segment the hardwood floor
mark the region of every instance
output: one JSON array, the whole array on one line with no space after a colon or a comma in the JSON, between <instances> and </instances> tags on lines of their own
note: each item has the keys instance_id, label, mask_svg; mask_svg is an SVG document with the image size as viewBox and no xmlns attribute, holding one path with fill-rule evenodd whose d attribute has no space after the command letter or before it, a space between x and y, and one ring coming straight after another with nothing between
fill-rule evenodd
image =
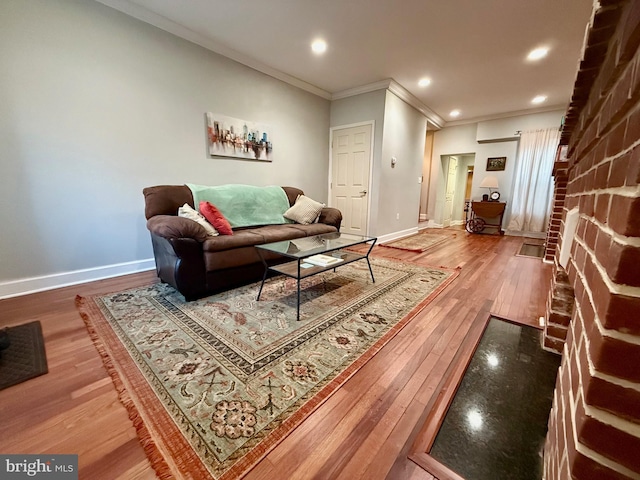
<instances>
[{"instance_id":1,"label":"hardwood floor","mask_svg":"<svg viewBox=\"0 0 640 480\"><path fill-rule=\"evenodd\" d=\"M463 229L446 229L453 239L421 254L376 247L373 254L432 266L461 267L459 277L301 425L276 447L247 475L246 479L401 479L430 480L432 476L405 457L426 416L425 409L476 317L492 314L534 326L543 314L552 268L538 259L516 256L522 242L522 238L467 234ZM1 391L2 429L0 453L79 453L80 479L147 479L156 478L137 439L136 433L75 307L75 296L101 294L155 282L155 271L54 290L0 301L0 327L40 319L45 338L50 373Z\"/></svg>"}]
</instances>

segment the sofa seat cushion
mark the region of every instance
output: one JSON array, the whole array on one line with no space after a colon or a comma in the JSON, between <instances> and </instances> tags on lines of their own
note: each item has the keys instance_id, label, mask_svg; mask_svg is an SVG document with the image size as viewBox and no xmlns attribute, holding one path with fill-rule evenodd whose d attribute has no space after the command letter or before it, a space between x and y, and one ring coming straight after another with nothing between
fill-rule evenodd
<instances>
[{"instance_id":1,"label":"sofa seat cushion","mask_svg":"<svg viewBox=\"0 0 640 480\"><path fill-rule=\"evenodd\" d=\"M216 237L208 237L203 244L203 252L209 252L222 251L249 246L253 246L264 242L262 235L254 233L253 229L247 229L243 230L235 231L233 235L220 235Z\"/></svg>"},{"instance_id":2,"label":"sofa seat cushion","mask_svg":"<svg viewBox=\"0 0 640 480\"><path fill-rule=\"evenodd\" d=\"M339 230L337 228L331 225L327 225L322 223L313 223L315 224L304 225L296 224L294 228L297 228L303 232L305 236L310 236L336 232Z\"/></svg>"},{"instance_id":3,"label":"sofa seat cushion","mask_svg":"<svg viewBox=\"0 0 640 480\"><path fill-rule=\"evenodd\" d=\"M296 224L292 224L290 225L275 225L256 228L251 229L252 232L263 236L264 240L262 243L269 243L295 239L315 235L326 233L331 233L337 231L335 227L329 225L319 224L306 225Z\"/></svg>"},{"instance_id":4,"label":"sofa seat cushion","mask_svg":"<svg viewBox=\"0 0 640 480\"><path fill-rule=\"evenodd\" d=\"M281 241L288 240L326 233L337 232L336 228L332 226L321 224L312 224L310 225L274 225L234 230L234 234L230 236L221 235L216 237L208 237L203 244L203 252L217 252Z\"/></svg>"}]
</instances>

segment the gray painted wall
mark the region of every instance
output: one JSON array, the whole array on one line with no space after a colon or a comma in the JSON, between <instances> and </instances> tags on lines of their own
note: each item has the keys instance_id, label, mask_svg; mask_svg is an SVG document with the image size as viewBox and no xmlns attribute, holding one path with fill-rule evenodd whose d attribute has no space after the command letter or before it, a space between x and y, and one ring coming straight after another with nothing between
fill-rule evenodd
<instances>
[{"instance_id":1,"label":"gray painted wall","mask_svg":"<svg viewBox=\"0 0 640 480\"><path fill-rule=\"evenodd\" d=\"M422 174L427 123L426 117L392 93L387 90L385 106L385 117L381 164L379 169L380 181L377 236L416 228L419 221L420 195L421 185L418 181ZM391 157L398 159L395 168L391 166Z\"/></svg>"},{"instance_id":2,"label":"gray painted wall","mask_svg":"<svg viewBox=\"0 0 640 480\"><path fill-rule=\"evenodd\" d=\"M446 178L442 169L441 157L451 155L475 154L474 173L472 187L472 200L480 200L483 193L489 192L479 187L483 178L490 174L498 179L502 201L507 201L507 206L503 226L508 225L510 217L510 208L512 197L512 183L515 170L518 145L518 137L513 135L517 131L556 127L560 127L563 111L553 111L461 125L444 128L435 132L429 201L429 219L433 219L435 224L442 224ZM504 171L486 172L487 157L507 157L506 167Z\"/></svg>"},{"instance_id":3,"label":"gray painted wall","mask_svg":"<svg viewBox=\"0 0 640 480\"><path fill-rule=\"evenodd\" d=\"M370 205L368 233L373 236L377 230L378 207L377 194L380 188L379 181L379 166L381 161L384 124L384 114L386 90L383 89L332 101L330 109L330 127L335 128L365 122L374 121L374 144L373 159L370 195Z\"/></svg>"},{"instance_id":4,"label":"gray painted wall","mask_svg":"<svg viewBox=\"0 0 640 480\"><path fill-rule=\"evenodd\" d=\"M293 185L302 188L311 198L327 201L329 101L255 71L93 1L53 0L3 0L0 4L0 188L2 234L0 238L0 288L21 279L53 275L151 259L152 250L144 219L142 189L150 185L187 183L216 184L232 183ZM275 162L265 163L207 157L204 113L209 111L271 125Z\"/></svg>"},{"instance_id":5,"label":"gray painted wall","mask_svg":"<svg viewBox=\"0 0 640 480\"><path fill-rule=\"evenodd\" d=\"M423 162L427 118L387 89L371 92L333 101L331 107L331 127L335 127L375 120L373 164L371 187L371 204L369 228L369 234L378 237L417 228L419 214L420 190L418 179L421 175ZM391 156L397 157L396 168L391 168Z\"/></svg>"}]
</instances>

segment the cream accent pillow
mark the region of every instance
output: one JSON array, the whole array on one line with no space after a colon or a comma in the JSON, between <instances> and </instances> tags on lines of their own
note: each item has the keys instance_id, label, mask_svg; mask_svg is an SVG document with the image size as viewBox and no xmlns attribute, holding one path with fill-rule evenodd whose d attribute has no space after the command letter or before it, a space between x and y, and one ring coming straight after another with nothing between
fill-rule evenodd
<instances>
[{"instance_id":1,"label":"cream accent pillow","mask_svg":"<svg viewBox=\"0 0 640 480\"><path fill-rule=\"evenodd\" d=\"M194 209L189 204L185 203L183 206L179 207L177 216L190 219L198 223L203 226L209 236L216 236L220 233L207 221L205 217Z\"/></svg>"},{"instance_id":2,"label":"cream accent pillow","mask_svg":"<svg viewBox=\"0 0 640 480\"><path fill-rule=\"evenodd\" d=\"M323 207L325 207L325 204L317 202L303 195L299 195L296 200L295 204L284 213L284 217L294 221L300 224L309 224L314 223L320 214Z\"/></svg>"}]
</instances>

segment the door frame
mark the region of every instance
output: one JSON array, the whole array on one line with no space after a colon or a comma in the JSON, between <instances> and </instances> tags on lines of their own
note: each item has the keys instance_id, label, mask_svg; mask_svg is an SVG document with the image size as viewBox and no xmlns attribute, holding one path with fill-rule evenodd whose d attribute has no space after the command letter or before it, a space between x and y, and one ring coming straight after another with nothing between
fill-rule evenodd
<instances>
[{"instance_id":1,"label":"door frame","mask_svg":"<svg viewBox=\"0 0 640 480\"><path fill-rule=\"evenodd\" d=\"M446 193L447 172L442 169L442 176L438 175L438 179L436 184L437 188L436 199L436 205L435 212L438 223L434 221L432 226L436 228L444 228L444 217ZM443 157L450 157L452 156L462 158L469 156L474 156L474 166L478 156L477 151L467 151L469 152L457 153L443 153L439 154L440 164L440 168L442 168ZM460 173L460 162L458 168L458 176ZM462 205L464 205L464 197L462 200ZM467 223L464 220L463 218L463 223Z\"/></svg>"},{"instance_id":2,"label":"door frame","mask_svg":"<svg viewBox=\"0 0 640 480\"><path fill-rule=\"evenodd\" d=\"M457 183L459 174L459 155L446 155L446 168L443 168L444 178L444 200L442 214L442 224L444 228L451 226L453 219L453 214L455 203L457 187ZM451 200L451 208L449 213L447 211L447 198L452 158L455 159L456 164L454 177L453 180L453 192ZM448 213L450 216L448 223L448 225L446 220Z\"/></svg>"},{"instance_id":3,"label":"door frame","mask_svg":"<svg viewBox=\"0 0 640 480\"><path fill-rule=\"evenodd\" d=\"M368 121L360 122L349 124L341 125L330 127L329 148L328 190L328 205L332 207L332 191L333 149L333 141L334 131L343 129L371 125L371 130L369 168L369 176L367 190L368 194L367 203L367 222L366 235L370 235L371 221L371 204L372 194L371 189L373 177L373 167L375 136L375 120Z\"/></svg>"}]
</instances>

